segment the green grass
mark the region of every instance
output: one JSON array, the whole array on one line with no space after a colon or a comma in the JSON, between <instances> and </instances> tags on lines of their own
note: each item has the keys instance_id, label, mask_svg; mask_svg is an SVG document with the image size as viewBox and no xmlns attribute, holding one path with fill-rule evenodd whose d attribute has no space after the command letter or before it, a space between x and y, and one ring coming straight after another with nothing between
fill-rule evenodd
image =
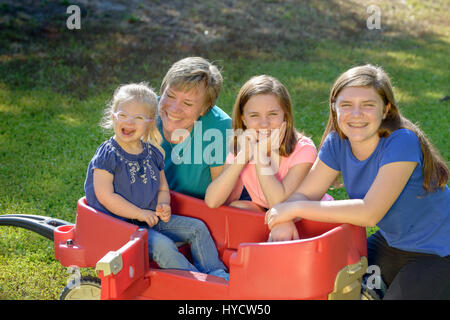
<instances>
[{"instance_id":1,"label":"green grass","mask_svg":"<svg viewBox=\"0 0 450 320\"><path fill-rule=\"evenodd\" d=\"M58 29L56 38L36 36L17 29L5 29L3 39L10 39L0 51L0 214L24 213L46 215L74 222L77 199L84 195L83 187L87 165L99 144L109 136L97 126L105 105L117 84L134 81L149 81L151 86L158 89L165 72L173 62L186 55L201 55L218 63L222 68L225 83L217 104L230 114L239 87L254 74L269 74L281 80L289 90L293 101L296 127L311 136L318 145L327 119L327 101L330 88L335 78L349 67L363 63L380 64L391 75L400 108L407 117L420 125L445 158L449 159L449 102L438 102L448 94L450 43L449 26L443 17L445 0L426 3L420 1L406 1L406 5L397 7L395 12L390 11L388 2L380 2L386 30L369 32L353 22L364 21L364 11L357 11L353 20L333 16L322 2L311 8L301 7L297 11L288 4L273 13L279 24L294 32L310 31L308 25L298 26L298 19L309 15L314 26L323 26L317 21L325 11L330 25L310 38L296 37L295 33L285 36L277 46L275 35L267 38L272 43L261 44L256 51L241 40L228 47L220 39L203 48L193 46L185 48L179 43L174 44L177 50L146 50L144 46L152 46L151 41L139 43L134 47L119 41L127 37L101 28L96 32L71 33L63 29ZM0 226L0 299L57 299L69 276L66 270L53 257L53 244L37 234L18 228ZM203 16L201 9L210 11L219 5L215 2L209 2L208 6L191 9L197 24ZM217 29L234 26L226 25L231 13L222 8L222 14L217 13ZM406 30L395 24L395 17L408 17L411 30ZM353 14L343 1L336 1L333 5L341 8L340 15ZM346 195L344 188L329 191L337 199L344 199ZM140 18L133 22L133 28L139 28L143 25ZM243 51L239 59L235 53L240 45ZM165 28L153 28L154 33L165 32ZM204 21L210 29L214 21ZM138 16L131 12L124 19ZM265 40L259 34L255 41ZM89 274L93 270L82 270Z\"/></svg>"}]
</instances>

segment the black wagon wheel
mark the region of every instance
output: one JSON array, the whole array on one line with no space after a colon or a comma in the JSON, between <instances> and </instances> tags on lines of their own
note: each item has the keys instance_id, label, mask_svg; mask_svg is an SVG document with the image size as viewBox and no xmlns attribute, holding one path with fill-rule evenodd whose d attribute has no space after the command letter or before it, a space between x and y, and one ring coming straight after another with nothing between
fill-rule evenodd
<instances>
[{"instance_id":1,"label":"black wagon wheel","mask_svg":"<svg viewBox=\"0 0 450 320\"><path fill-rule=\"evenodd\" d=\"M91 276L84 276L79 279L79 283L75 286L74 285L70 285L65 286L60 295L60 300L99 300L100 298L101 286L101 282L99 278Z\"/></svg>"}]
</instances>

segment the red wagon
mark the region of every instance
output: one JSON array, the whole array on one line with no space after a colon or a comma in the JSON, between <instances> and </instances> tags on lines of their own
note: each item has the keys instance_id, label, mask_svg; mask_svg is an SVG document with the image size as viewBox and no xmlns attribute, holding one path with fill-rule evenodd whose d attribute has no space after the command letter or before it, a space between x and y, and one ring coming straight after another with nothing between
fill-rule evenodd
<instances>
[{"instance_id":1,"label":"red wagon","mask_svg":"<svg viewBox=\"0 0 450 320\"><path fill-rule=\"evenodd\" d=\"M173 213L201 219L208 227L217 247L220 257L228 268L230 275L229 282L215 276L181 270L161 269L148 257L147 230L111 217L88 206L84 197L78 201L75 225L56 219L47 218L37 222L42 226L34 230L54 240L55 257L64 266L95 267L101 282L91 277L80 279L77 286L66 287L61 295L63 299L91 298L112 299L182 299L186 300L209 299L360 299L361 279L367 268L366 232L364 228L346 224L333 224L302 220L296 223L301 240L266 243L269 231L264 222L264 214L225 206L213 210L205 205L204 201L171 191L171 204ZM179 250L189 258L189 246L181 243ZM27 224L8 223L31 229ZM0 224L6 224L0 218Z\"/></svg>"}]
</instances>

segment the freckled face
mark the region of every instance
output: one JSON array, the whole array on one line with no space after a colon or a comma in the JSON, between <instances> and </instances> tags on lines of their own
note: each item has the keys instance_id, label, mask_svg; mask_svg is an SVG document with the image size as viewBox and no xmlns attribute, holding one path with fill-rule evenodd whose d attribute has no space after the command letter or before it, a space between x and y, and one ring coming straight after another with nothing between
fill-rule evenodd
<instances>
[{"instance_id":1,"label":"freckled face","mask_svg":"<svg viewBox=\"0 0 450 320\"><path fill-rule=\"evenodd\" d=\"M241 118L247 129L253 129L257 131L259 136L261 134L270 135L271 130L280 128L285 118L284 112L278 100L274 95L268 94L259 94L250 98L244 106Z\"/></svg>"},{"instance_id":2,"label":"freckled face","mask_svg":"<svg viewBox=\"0 0 450 320\"><path fill-rule=\"evenodd\" d=\"M338 125L340 129L348 138L351 144L360 144L375 145L379 142L378 130L383 119L388 110L388 107L384 113L384 103L373 87L347 87L341 91L336 100L334 108L336 110Z\"/></svg>"},{"instance_id":3,"label":"freckled face","mask_svg":"<svg viewBox=\"0 0 450 320\"><path fill-rule=\"evenodd\" d=\"M161 97L159 105L159 112L163 127L164 136L169 140L172 132L177 129L185 129L190 132L193 128L195 121L204 114L204 104L206 91L204 85L194 87L188 91L179 90L171 87L166 88Z\"/></svg>"}]
</instances>

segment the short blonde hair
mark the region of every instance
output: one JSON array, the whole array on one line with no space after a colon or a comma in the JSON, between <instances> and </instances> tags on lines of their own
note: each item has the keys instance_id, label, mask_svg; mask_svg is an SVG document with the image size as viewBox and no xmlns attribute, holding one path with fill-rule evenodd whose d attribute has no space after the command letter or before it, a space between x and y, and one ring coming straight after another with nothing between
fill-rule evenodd
<instances>
[{"instance_id":1,"label":"short blonde hair","mask_svg":"<svg viewBox=\"0 0 450 320\"><path fill-rule=\"evenodd\" d=\"M148 109L149 117L155 120L149 124L149 128L142 138L143 141L148 142L156 146L164 155L164 151L160 145L162 141L162 137L156 125L155 124L158 116L157 109L158 101L157 96L151 87L150 88L147 82L133 83L121 85L115 90L112 100L108 104L104 112L103 118L100 123L100 126L106 129L113 129L113 121L110 113L115 113L122 104L131 101L135 101L146 106Z\"/></svg>"},{"instance_id":2,"label":"short blonde hair","mask_svg":"<svg viewBox=\"0 0 450 320\"><path fill-rule=\"evenodd\" d=\"M164 93L165 89L171 86L177 89L188 91L195 86L197 87L204 84L206 92L203 108L206 114L215 104L222 87L223 79L221 74L217 67L202 57L188 57L178 61L173 64L163 79L160 90L161 95Z\"/></svg>"}]
</instances>

